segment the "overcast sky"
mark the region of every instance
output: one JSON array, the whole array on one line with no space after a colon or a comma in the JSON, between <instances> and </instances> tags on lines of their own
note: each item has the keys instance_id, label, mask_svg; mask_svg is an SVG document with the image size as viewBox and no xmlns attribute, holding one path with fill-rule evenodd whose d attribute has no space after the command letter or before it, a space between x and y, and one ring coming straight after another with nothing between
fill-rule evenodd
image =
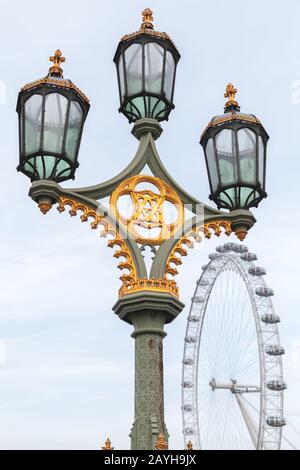
<instances>
[{"instance_id":1,"label":"overcast sky","mask_svg":"<svg viewBox=\"0 0 300 470\"><path fill-rule=\"evenodd\" d=\"M133 419L133 389L134 343L130 336L131 328L116 317L111 309L117 298L119 272L106 243L77 219L53 210L45 218L27 195L31 183L25 176L15 171L18 161L18 138L15 106L20 85L45 76L48 70L48 57L59 47L67 58L63 75L76 83L91 99L91 108L85 127L75 182L65 183L66 187L94 184L112 177L126 165L134 155L137 145L126 119L118 113L118 94L115 68L112 59L120 37L139 28L141 11L147 6L153 8L156 28L170 34L182 55L178 68L174 109L158 143L158 149L164 164L181 185L205 203L209 192L202 150L198 142L200 134L212 116L223 112L225 86L231 80L239 91L237 98L243 111L256 114L262 121L269 134L267 185L268 197L254 213L258 220L245 243L257 254L260 264L267 269L267 284L275 290L274 306L283 321L280 325L281 341L287 352L284 363L284 375L289 387L285 394L285 417L300 430L299 379L300 355L299 247L300 101L300 4L298 0L237 1L165 0L121 0L51 1L51 5L32 0L24 2L0 0L1 25L0 32L0 156L1 160L0 303L0 447L4 449L98 449L108 435L116 448L129 448L129 433ZM181 365L186 319L196 280L209 253L228 238L206 242L185 260L178 279L186 309L174 323L167 327L168 336L165 340L165 389L166 421L171 437L170 448L183 448L180 402ZM287 427L286 434L300 448L300 438Z\"/></svg>"}]
</instances>

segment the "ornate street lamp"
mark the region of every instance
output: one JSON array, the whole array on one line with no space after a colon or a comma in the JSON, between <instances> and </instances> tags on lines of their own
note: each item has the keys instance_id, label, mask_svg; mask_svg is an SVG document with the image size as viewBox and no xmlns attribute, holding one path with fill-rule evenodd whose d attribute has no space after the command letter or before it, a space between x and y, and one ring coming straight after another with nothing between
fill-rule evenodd
<instances>
[{"instance_id":1,"label":"ornate street lamp","mask_svg":"<svg viewBox=\"0 0 300 470\"><path fill-rule=\"evenodd\" d=\"M19 115L20 161L18 169L26 175L33 181L42 180L52 180L58 183L70 179L74 179L75 172L78 165L78 155L83 127L89 108L89 100L71 81L63 78L63 71L60 64L66 61L59 49L50 59L53 63L46 77L28 84L22 88L18 98L17 111Z\"/></svg>"},{"instance_id":2,"label":"ornate street lamp","mask_svg":"<svg viewBox=\"0 0 300 470\"><path fill-rule=\"evenodd\" d=\"M176 68L180 55L171 39L166 33L155 31L153 27L153 20L152 11L148 8L143 11L143 21L139 31L127 35L122 38L117 48L114 59L117 68L120 99L120 111L132 122L142 118L153 118L159 121L167 120L170 113L174 106L173 102Z\"/></svg>"},{"instance_id":3,"label":"ornate street lamp","mask_svg":"<svg viewBox=\"0 0 300 470\"><path fill-rule=\"evenodd\" d=\"M240 113L240 108L235 98L237 90L229 82L224 97L229 99L225 105L224 114L214 117L210 122L202 135L200 143L204 149L211 193L210 198L217 204L218 208L225 208L230 210L241 209L248 209L252 207L257 207L259 202L267 196L265 189L266 150L269 137L261 123L255 115Z\"/></svg>"},{"instance_id":4,"label":"ornate street lamp","mask_svg":"<svg viewBox=\"0 0 300 470\"><path fill-rule=\"evenodd\" d=\"M205 205L182 189L166 170L158 154L155 143L163 131L159 122L167 119L173 105L176 66L180 56L168 35L153 30L151 9L143 12L143 23L140 31L124 37L119 44L115 57L118 74L121 105L120 111L134 124L132 134L140 141L137 153L125 169L111 180L88 187L64 189L58 183L74 174L82 127L88 108L88 102L73 85L64 85L59 65L62 59L59 54L51 76L22 90L19 99L21 161L19 169L34 180L28 193L45 214L55 203L60 214L68 207L71 216L79 215L82 223L92 219L91 229L100 229L101 237L109 236L108 246L115 250L114 255L119 261L118 266L122 273L118 299L113 308L114 313L134 328L132 335L135 341L135 416L131 434L131 448L139 450L146 449L155 450L157 445L168 446L168 433L164 418L163 367L163 339L166 335L163 327L174 320L184 307L179 298L179 289L174 279L185 256L195 243L215 235L234 233L242 240L256 221L249 209L265 196L265 148L268 137L258 120L250 115L242 115L234 98L235 89L228 87L227 92L229 99L224 117L212 120L201 141L205 149L213 199L222 207L231 209L225 212ZM67 152L67 137L70 127L68 110L63 120L61 101L67 98L67 110L75 103L82 110L73 134L73 160ZM151 268L149 273L143 254L146 247L150 247L153 255ZM47 100L56 94L48 121L43 117L47 111ZM131 202L131 210L123 214L121 198ZM52 133L58 147L48 146L48 133ZM108 208L101 204L101 200L110 197ZM176 216L169 217L172 210ZM32 99L32 105L25 105ZM58 126L61 132L58 139Z\"/></svg>"}]
</instances>

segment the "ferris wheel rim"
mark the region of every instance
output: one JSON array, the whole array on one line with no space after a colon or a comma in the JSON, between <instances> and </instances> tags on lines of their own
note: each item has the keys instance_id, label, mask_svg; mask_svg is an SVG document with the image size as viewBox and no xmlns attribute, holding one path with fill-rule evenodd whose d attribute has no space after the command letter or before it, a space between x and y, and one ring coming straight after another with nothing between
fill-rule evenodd
<instances>
[{"instance_id":1,"label":"ferris wheel rim","mask_svg":"<svg viewBox=\"0 0 300 470\"><path fill-rule=\"evenodd\" d=\"M259 431L257 443L257 449L267 448L268 445L272 444L273 448L280 448L281 434L281 428L279 428L272 434L266 424L266 409L265 402L270 394L267 387L266 348L264 337L262 333L262 323L258 306L258 295L254 288L255 284L262 288L267 288L262 276L255 276L256 283L252 283L254 277L249 275L249 268L254 268L257 266L251 261L244 261L242 258L242 253L236 253L231 250L224 251L214 255L203 271L197 283L189 313L186 331L186 338L188 337L191 315L194 311L195 302L201 281L206 279L204 278L209 269L216 273L212 277L213 279L208 288L198 315L200 320L200 326L197 331L197 342L195 346L197 353L194 357L194 362L192 366L187 364L188 359L187 354L187 344L185 341L182 374L182 407L183 429L185 445L191 436L187 431L186 413L185 408L186 391L184 387L186 374L185 373L186 368L192 367L193 371L192 375L194 382L194 386L193 393L189 394L193 396L193 408L194 417L193 422L194 438L196 447L200 448L199 412L198 399L198 378L199 356L203 326L208 303L216 282L221 273L228 263L233 263L244 282L248 292L250 299L257 337L260 377L261 389L260 396L259 419ZM283 402L283 391L277 392L278 412L278 416L282 416ZM275 360L277 364L278 376L281 381L283 381L281 356L276 356ZM277 345L279 343L279 334L277 324L273 324L272 328ZM271 297L266 297L269 310L274 313L273 305ZM229 245L233 246L234 244L227 244L223 246Z\"/></svg>"}]
</instances>

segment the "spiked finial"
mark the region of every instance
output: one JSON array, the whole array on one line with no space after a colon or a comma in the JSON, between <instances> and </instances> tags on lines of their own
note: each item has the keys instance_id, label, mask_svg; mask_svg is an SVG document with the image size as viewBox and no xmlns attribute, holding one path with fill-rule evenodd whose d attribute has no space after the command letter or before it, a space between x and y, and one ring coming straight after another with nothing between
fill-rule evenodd
<instances>
[{"instance_id":1,"label":"spiked finial","mask_svg":"<svg viewBox=\"0 0 300 470\"><path fill-rule=\"evenodd\" d=\"M229 83L226 88L226 91L224 95L225 98L228 98L228 100L225 104L225 112L228 111L235 110L239 111L240 109L238 102L235 100L235 96L237 92L237 90L232 83Z\"/></svg>"},{"instance_id":2,"label":"spiked finial","mask_svg":"<svg viewBox=\"0 0 300 470\"><path fill-rule=\"evenodd\" d=\"M105 442L105 444L103 448L102 446L102 450L107 451L115 450L113 449L115 448L111 446L111 441L108 437Z\"/></svg>"},{"instance_id":3,"label":"spiked finial","mask_svg":"<svg viewBox=\"0 0 300 470\"><path fill-rule=\"evenodd\" d=\"M66 61L65 57L62 56L62 52L58 49L57 51L56 49L54 56L52 56L48 59L52 62L53 62L53 66L50 67L49 72L50 75L57 75L55 76L63 77L63 71L61 67L61 63L63 63Z\"/></svg>"},{"instance_id":4,"label":"spiked finial","mask_svg":"<svg viewBox=\"0 0 300 470\"><path fill-rule=\"evenodd\" d=\"M157 441L155 445L155 448L158 450L168 450L168 444L165 440L164 434L162 433L160 433L160 434Z\"/></svg>"},{"instance_id":5,"label":"spiked finial","mask_svg":"<svg viewBox=\"0 0 300 470\"><path fill-rule=\"evenodd\" d=\"M147 8L142 12L143 21L141 27L142 31L144 29L154 29L153 22L154 18L153 17L153 13L151 9Z\"/></svg>"}]
</instances>

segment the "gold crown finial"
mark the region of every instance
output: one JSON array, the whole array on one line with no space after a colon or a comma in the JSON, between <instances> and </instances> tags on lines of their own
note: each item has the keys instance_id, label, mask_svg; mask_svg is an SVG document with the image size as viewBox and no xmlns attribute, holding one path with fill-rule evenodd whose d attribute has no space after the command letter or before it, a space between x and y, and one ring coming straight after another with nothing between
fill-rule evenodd
<instances>
[{"instance_id":1,"label":"gold crown finial","mask_svg":"<svg viewBox=\"0 0 300 470\"><path fill-rule=\"evenodd\" d=\"M162 433L161 432L155 445L155 446L157 450L168 450L168 444L165 440L164 434Z\"/></svg>"},{"instance_id":2,"label":"gold crown finial","mask_svg":"<svg viewBox=\"0 0 300 470\"><path fill-rule=\"evenodd\" d=\"M63 75L63 71L60 65L66 61L65 57L62 56L62 54L61 50L57 49L55 52L54 56L49 57L49 59L52 63L53 61L53 66L50 67L49 72L51 74L56 75L62 77Z\"/></svg>"},{"instance_id":3,"label":"gold crown finial","mask_svg":"<svg viewBox=\"0 0 300 470\"><path fill-rule=\"evenodd\" d=\"M193 445L190 439L187 443L186 451L187 450L193 450Z\"/></svg>"},{"instance_id":4,"label":"gold crown finial","mask_svg":"<svg viewBox=\"0 0 300 470\"><path fill-rule=\"evenodd\" d=\"M228 100L225 104L225 110L233 107L234 108L239 108L239 104L238 103L235 99L235 96L237 92L237 90L232 83L229 83L226 88L226 91L224 95L225 98L228 98Z\"/></svg>"},{"instance_id":5,"label":"gold crown finial","mask_svg":"<svg viewBox=\"0 0 300 470\"><path fill-rule=\"evenodd\" d=\"M104 448L103 446L102 449L103 450L107 451L114 450L114 447L111 446L111 441L108 437L105 442Z\"/></svg>"},{"instance_id":6,"label":"gold crown finial","mask_svg":"<svg viewBox=\"0 0 300 470\"><path fill-rule=\"evenodd\" d=\"M142 21L141 29L153 29L153 23L154 19L153 16L153 12L150 8L146 8L142 13L143 23Z\"/></svg>"}]
</instances>

